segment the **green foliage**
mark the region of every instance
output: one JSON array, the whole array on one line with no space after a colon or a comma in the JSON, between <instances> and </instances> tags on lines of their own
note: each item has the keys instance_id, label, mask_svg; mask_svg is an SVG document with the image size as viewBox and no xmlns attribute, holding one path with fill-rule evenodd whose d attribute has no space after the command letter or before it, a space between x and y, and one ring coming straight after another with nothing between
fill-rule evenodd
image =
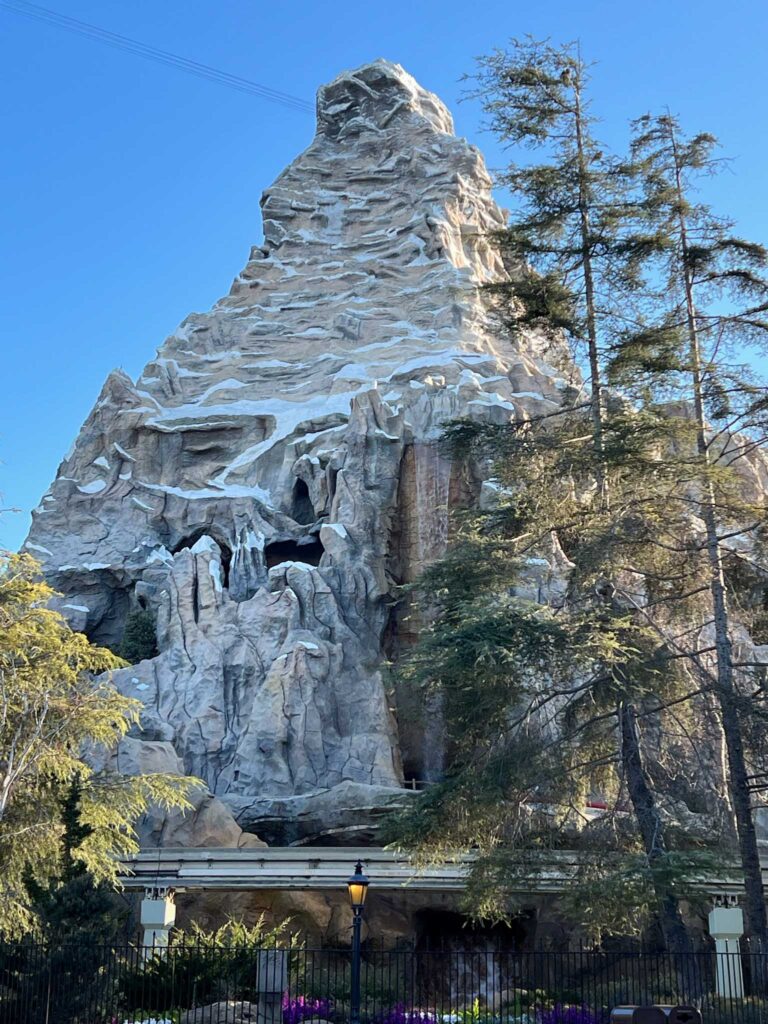
<instances>
[{"instance_id":1,"label":"green foliage","mask_svg":"<svg viewBox=\"0 0 768 1024\"><path fill-rule=\"evenodd\" d=\"M678 454L680 500L687 501L689 529L684 549L705 552L704 581L714 641L709 649L685 651L694 674L713 693L721 718L727 758L727 783L738 836L745 881L747 930L762 941L768 941L768 917L755 831L751 778L759 748L747 749L752 715L765 716L766 709L759 684L764 669L755 655L733 656L738 635L733 613L744 600L734 601L726 586L727 566L734 545L751 555L759 548L766 509L764 493L750 483L767 435L765 390L741 364L748 349L764 351L768 340L768 249L731 235L732 225L704 204L692 202L698 175L716 170L715 139L709 134L686 136L675 118L668 114L636 121L632 155L641 171L641 211L664 244L646 273L649 286L656 283L649 319L678 337L678 365L659 379L655 392L677 400L690 418L694 443Z\"/></svg>"},{"instance_id":2,"label":"green foliage","mask_svg":"<svg viewBox=\"0 0 768 1024\"><path fill-rule=\"evenodd\" d=\"M444 441L455 458L490 467L499 495L494 507L457 514L450 551L415 586L434 617L401 674L411 685L443 695L451 764L445 782L424 794L393 823L392 838L422 862L473 851L468 904L477 916L505 917L526 877L541 871L558 848L579 849L585 868L573 872L574 893L595 891L587 871L609 889L581 920L591 931L639 928L656 913L673 948L687 949L678 903L705 856L700 839L665 824L664 774L689 775L688 788L711 786L711 804L721 801L724 779L701 777L692 732L713 685L712 658L701 633L712 616L712 540L702 535L703 496L715 505L722 525L762 522L765 510L751 505L733 461L762 442L766 404L763 393L718 356L718 345L758 335L768 289L758 274L766 259L763 248L731 238L699 205L684 211L697 225L683 254L678 241L681 200L659 129L647 126L627 161L613 161L595 141L585 95L588 73L576 49L527 40L481 59L477 92L501 141L544 151L545 163L510 166L503 179L519 201L510 229L496 234L511 280L491 285L511 329L534 325L554 340L564 329L576 363L584 349L589 388L564 388L561 408L499 427L462 421L449 425ZM702 464L702 424L689 405L700 353L690 351L690 317L679 275L681 264L716 304L727 292L752 296L750 309L713 310L713 353L704 363L703 402L710 416L724 422L711 441L719 456ZM708 167L712 138L704 135L683 143L688 167ZM585 823L584 802L595 791L609 802L601 821ZM753 442L740 443L731 428L741 395Z\"/></svg>"},{"instance_id":3,"label":"green foliage","mask_svg":"<svg viewBox=\"0 0 768 1024\"><path fill-rule=\"evenodd\" d=\"M105 673L124 664L109 651L91 645L84 635L71 631L62 616L47 606L55 593L40 577L38 564L27 555L5 555L0 562L0 930L6 933L32 930L37 923L30 890L40 893L58 881L65 885L67 872L82 868L95 884L115 885L119 859L138 850L133 824L151 805L169 808L190 808L188 793L198 780L162 774L127 777L95 771L87 756L88 749L111 748L139 719L140 703L119 693ZM73 808L67 803L75 786L77 790L77 827L71 819ZM68 828L70 845L65 849Z\"/></svg>"},{"instance_id":4,"label":"green foliage","mask_svg":"<svg viewBox=\"0 0 768 1024\"><path fill-rule=\"evenodd\" d=\"M657 907L657 893L660 888L672 893L678 901L686 901L691 909L703 912L707 897L697 884L699 880L722 870L722 859L714 851L703 849L666 852L651 868L647 856L640 852L630 853L606 845L600 850L580 849L580 858L575 867L574 884L565 891L561 903L563 911L578 924L588 938L597 943L606 934L641 937L648 921L653 920Z\"/></svg>"},{"instance_id":5,"label":"green foliage","mask_svg":"<svg viewBox=\"0 0 768 1024\"><path fill-rule=\"evenodd\" d=\"M51 942L46 962L37 964L29 983L34 990L45 991L50 973L60 978L58 996L47 1012L50 1024L64 1024L92 1011L91 987L100 975L105 944L120 941L122 931L128 924L127 906L119 904L113 888L104 882L95 883L82 863L75 858L74 851L91 835L91 828L83 823L80 816L81 785L76 777L61 798L61 864L59 877L49 877L43 885L32 876L25 879L30 905L36 924L37 938Z\"/></svg>"},{"instance_id":6,"label":"green foliage","mask_svg":"<svg viewBox=\"0 0 768 1024\"><path fill-rule=\"evenodd\" d=\"M279 944L281 948L292 948L298 945L298 936L290 930L290 917L275 925L268 926L265 914L261 914L251 926L239 919L229 919L222 925L215 929L206 930L196 922L192 923L188 932L174 931L172 942L183 946L191 942L205 949L217 949L248 945L254 947L270 947Z\"/></svg>"},{"instance_id":7,"label":"green foliage","mask_svg":"<svg viewBox=\"0 0 768 1024\"><path fill-rule=\"evenodd\" d=\"M158 653L156 633L156 625L154 617L150 611L145 609L138 609L129 613L127 617L123 636L119 651L120 657L130 664L135 664L143 660L156 657Z\"/></svg>"},{"instance_id":8,"label":"green foliage","mask_svg":"<svg viewBox=\"0 0 768 1024\"><path fill-rule=\"evenodd\" d=\"M509 227L493 236L509 271L510 281L491 283L488 291L499 298L502 314L510 328L537 327L554 339L561 330L568 332L572 346L585 346L590 364L589 386L595 414L602 397L603 382L598 357L621 327L639 284L638 269L649 250L655 251L658 243L653 233L637 222L629 189L633 180L631 164L613 160L595 136L588 95L590 71L575 44L558 46L528 37L479 59L471 95L479 99L488 118L488 126L505 146L532 149L540 160L512 161L499 175L517 204Z\"/></svg>"},{"instance_id":9,"label":"green foliage","mask_svg":"<svg viewBox=\"0 0 768 1024\"><path fill-rule=\"evenodd\" d=\"M115 941L127 921L127 911L116 906L114 889L105 882L95 882L81 860L77 859L75 852L92 834L93 828L81 820L82 785L76 776L61 798L61 855L59 876L48 877L43 885L32 875L25 880L30 903L36 918L38 932L43 937L75 944Z\"/></svg>"},{"instance_id":10,"label":"green foliage","mask_svg":"<svg viewBox=\"0 0 768 1024\"><path fill-rule=\"evenodd\" d=\"M667 114L656 116L647 115L634 122L631 155L637 178L636 213L659 243L644 265L645 316L642 325L628 324L616 344L612 371L618 381L632 389L636 370L645 360L658 364L655 387L670 396L693 400L699 374L706 412L713 420L733 417L729 430L763 428L753 417L762 411L764 393L742 365L744 351L750 347L763 348L768 338L768 250L763 246L732 235L732 222L715 214L705 203L693 202L698 176L715 174L723 163L715 154L717 140L706 132L688 138L674 116Z\"/></svg>"},{"instance_id":11,"label":"green foliage","mask_svg":"<svg viewBox=\"0 0 768 1024\"><path fill-rule=\"evenodd\" d=\"M278 944L282 950L298 946L298 938L289 932L290 919L272 927L267 926L265 916L261 915L251 927L238 920L230 920L218 929L207 931L194 924L188 934L177 931L172 932L170 951L154 957L146 964L137 963L135 971L127 971L121 979L121 1004L131 1008L140 1020L142 1014L163 1013L167 1007L177 1005L180 995L192 1007L225 1000L257 1000L256 950L265 950L267 957Z\"/></svg>"},{"instance_id":12,"label":"green foliage","mask_svg":"<svg viewBox=\"0 0 768 1024\"><path fill-rule=\"evenodd\" d=\"M457 423L450 426L446 443L481 463L491 460L500 495L494 507L457 516L454 542L445 557L426 571L416 588L437 612L401 673L412 686L442 693L452 763L446 781L429 789L393 823L390 837L424 862L476 851L466 903L478 917L506 917L527 880L547 871L558 848L606 846L606 837L584 827L583 805L596 787L618 802L622 787L622 766L616 731L616 708L629 698L652 708L678 696L685 684L659 635L616 592L624 561L645 572L651 585L676 559L649 544L641 560L636 549L641 538L661 535L668 508L669 481L653 450L659 433L653 416L635 415L636 431L630 431L628 415L619 407L605 418L612 510L604 510L589 482L595 458L588 411L574 408L560 416L498 428ZM637 857L637 832L625 827L610 839L615 852ZM596 902L606 928L618 926L615 911L603 900ZM643 923L642 907L653 907L646 888L633 925ZM561 536L567 551L567 563L557 538Z\"/></svg>"}]
</instances>

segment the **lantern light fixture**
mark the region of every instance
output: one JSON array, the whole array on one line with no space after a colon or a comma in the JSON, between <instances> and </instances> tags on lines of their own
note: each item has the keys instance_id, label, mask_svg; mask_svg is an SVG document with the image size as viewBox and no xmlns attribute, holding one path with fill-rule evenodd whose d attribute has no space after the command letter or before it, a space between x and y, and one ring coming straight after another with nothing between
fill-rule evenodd
<instances>
[{"instance_id":1,"label":"lantern light fixture","mask_svg":"<svg viewBox=\"0 0 768 1024\"><path fill-rule=\"evenodd\" d=\"M369 883L369 879L363 872L362 862L359 859L355 867L354 874L348 879L347 884L351 904L354 912L360 913L364 907L367 890Z\"/></svg>"}]
</instances>

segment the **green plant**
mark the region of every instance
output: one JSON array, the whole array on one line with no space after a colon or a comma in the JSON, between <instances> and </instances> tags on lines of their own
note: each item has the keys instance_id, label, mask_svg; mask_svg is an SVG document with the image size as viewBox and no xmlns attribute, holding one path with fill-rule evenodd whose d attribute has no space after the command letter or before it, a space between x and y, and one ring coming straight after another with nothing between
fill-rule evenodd
<instances>
[{"instance_id":1,"label":"green plant","mask_svg":"<svg viewBox=\"0 0 768 1024\"><path fill-rule=\"evenodd\" d=\"M72 631L62 616L49 606L55 592L42 578L39 564L29 556L0 553L0 820L0 932L8 935L33 931L38 923L29 893L36 885L38 893L56 885L67 865L88 875L95 882L115 887L121 858L139 849L133 825L152 804L167 809L190 809L189 792L201 783L188 777L159 773L131 776L95 771L84 752L95 746L113 747L139 719L141 702L123 695L111 684L107 672L124 664L108 650L92 646L84 635ZM63 807L75 784L79 837L65 850L61 840L65 832Z\"/></svg>"},{"instance_id":2,"label":"green plant","mask_svg":"<svg viewBox=\"0 0 768 1024\"><path fill-rule=\"evenodd\" d=\"M739 1024L764 1024L768 1017L768 999L754 997L748 997L738 1002ZM705 1018L708 1024L732 1024L733 1018L733 1002L728 999L715 998L704 1009Z\"/></svg>"},{"instance_id":3,"label":"green plant","mask_svg":"<svg viewBox=\"0 0 768 1024\"><path fill-rule=\"evenodd\" d=\"M279 940L283 949L297 948L299 938L288 933L289 919L271 928L266 925L265 915L261 915L252 927L237 920L230 920L219 928L207 931L194 923L188 933L175 933L168 949L146 962L132 965L121 980L121 1003L126 1006L139 1007L142 1013L158 1015L168 1007L202 1005L223 1000L251 1001L257 998L259 957L273 949Z\"/></svg>"},{"instance_id":4,"label":"green plant","mask_svg":"<svg viewBox=\"0 0 768 1024\"><path fill-rule=\"evenodd\" d=\"M493 1019L493 1015L489 1008L481 1005L479 1000L476 996L470 1007L462 1009L451 1016L456 1018L457 1024L484 1024Z\"/></svg>"},{"instance_id":5,"label":"green plant","mask_svg":"<svg viewBox=\"0 0 768 1024\"><path fill-rule=\"evenodd\" d=\"M122 639L118 653L122 658L131 664L135 664L143 660L154 658L158 655L155 618L149 610L139 609L128 614Z\"/></svg>"},{"instance_id":6,"label":"green plant","mask_svg":"<svg viewBox=\"0 0 768 1024\"><path fill-rule=\"evenodd\" d=\"M516 1018L533 1015L537 1008L546 1009L551 1007L559 1000L554 998L546 991L542 989L515 989L512 1000L504 1005L506 1015Z\"/></svg>"}]
</instances>

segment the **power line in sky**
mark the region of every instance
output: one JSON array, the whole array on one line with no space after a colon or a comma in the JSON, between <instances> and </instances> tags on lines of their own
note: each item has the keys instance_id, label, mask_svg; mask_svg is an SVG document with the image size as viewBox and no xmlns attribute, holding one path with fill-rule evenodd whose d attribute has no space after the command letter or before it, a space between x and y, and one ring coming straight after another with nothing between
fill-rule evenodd
<instances>
[{"instance_id":1,"label":"power line in sky","mask_svg":"<svg viewBox=\"0 0 768 1024\"><path fill-rule=\"evenodd\" d=\"M314 107L308 101L199 62L186 58L73 18L25 0L0 0L0 7L10 12L78 34L100 43L214 82L306 114L314 114Z\"/></svg>"}]
</instances>

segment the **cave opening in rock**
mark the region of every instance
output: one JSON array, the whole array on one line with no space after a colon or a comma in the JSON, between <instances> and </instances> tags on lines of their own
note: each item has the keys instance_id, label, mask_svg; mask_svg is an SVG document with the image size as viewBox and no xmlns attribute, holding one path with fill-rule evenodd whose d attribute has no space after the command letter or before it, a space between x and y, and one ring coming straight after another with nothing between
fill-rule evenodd
<instances>
[{"instance_id":1,"label":"cave opening in rock","mask_svg":"<svg viewBox=\"0 0 768 1024\"><path fill-rule=\"evenodd\" d=\"M466 950L507 949L523 949L529 947L535 935L537 917L534 908L523 908L508 922L497 923L473 922L457 910L428 907L416 912L414 921L417 949L433 949L450 948Z\"/></svg>"},{"instance_id":2,"label":"cave opening in rock","mask_svg":"<svg viewBox=\"0 0 768 1024\"><path fill-rule=\"evenodd\" d=\"M127 618L131 609L131 598L132 588L126 580L118 581L111 573L93 572L93 578L98 580L98 590L95 585L88 591L85 599L91 610L83 631L90 642L99 646L105 646L116 652L121 644Z\"/></svg>"},{"instance_id":3,"label":"cave opening in rock","mask_svg":"<svg viewBox=\"0 0 768 1024\"><path fill-rule=\"evenodd\" d=\"M211 527L203 527L195 530L176 544L172 549L172 554L175 554L186 548L190 549L202 538L207 536L214 540L219 547L221 554L221 564L222 586L228 589L231 562L232 558L232 550L228 543L217 533L212 532Z\"/></svg>"},{"instance_id":4,"label":"cave opening in rock","mask_svg":"<svg viewBox=\"0 0 768 1024\"><path fill-rule=\"evenodd\" d=\"M316 519L314 508L309 493L308 486L304 480L297 479L294 485L292 499L292 509L291 514L293 519L298 523L305 525L311 525Z\"/></svg>"},{"instance_id":5,"label":"cave opening in rock","mask_svg":"<svg viewBox=\"0 0 768 1024\"><path fill-rule=\"evenodd\" d=\"M265 546L265 557L267 568L271 568L283 562L293 561L300 562L315 566L319 565L324 549L319 537L313 536L301 542L293 540L276 541Z\"/></svg>"}]
</instances>

